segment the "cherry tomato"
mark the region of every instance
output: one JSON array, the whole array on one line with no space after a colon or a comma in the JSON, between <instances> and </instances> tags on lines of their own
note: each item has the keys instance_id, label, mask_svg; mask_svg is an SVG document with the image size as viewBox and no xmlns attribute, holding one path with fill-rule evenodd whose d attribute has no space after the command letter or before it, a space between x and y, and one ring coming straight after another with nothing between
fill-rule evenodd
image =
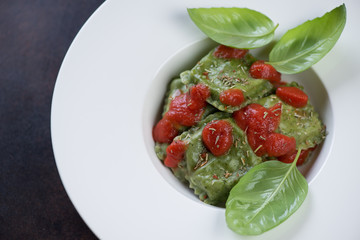
<instances>
[{"instance_id":1,"label":"cherry tomato","mask_svg":"<svg viewBox=\"0 0 360 240\"><path fill-rule=\"evenodd\" d=\"M232 116L239 127L244 131L246 130L247 126L247 118L246 107L243 108L239 110L234 112Z\"/></svg>"},{"instance_id":2,"label":"cherry tomato","mask_svg":"<svg viewBox=\"0 0 360 240\"><path fill-rule=\"evenodd\" d=\"M175 127L172 122L165 118L162 118L156 125L153 130L153 137L156 142L163 143L171 143L174 138L178 135L178 131Z\"/></svg>"},{"instance_id":3,"label":"cherry tomato","mask_svg":"<svg viewBox=\"0 0 360 240\"><path fill-rule=\"evenodd\" d=\"M244 49L238 49L222 45L221 45L217 47L213 54L214 54L215 57L227 59L240 59L244 57L248 52L250 50Z\"/></svg>"},{"instance_id":4,"label":"cherry tomato","mask_svg":"<svg viewBox=\"0 0 360 240\"><path fill-rule=\"evenodd\" d=\"M190 98L188 106L190 110L198 110L205 107L206 105L206 99L210 96L210 92L208 88L208 87L203 84L198 84L196 85L191 87L190 90Z\"/></svg>"},{"instance_id":5,"label":"cherry tomato","mask_svg":"<svg viewBox=\"0 0 360 240\"><path fill-rule=\"evenodd\" d=\"M265 153L266 155L265 141L266 143L267 133L265 132L261 132L261 131L250 128L248 128L247 133L247 139L250 146L254 152L257 156L263 156Z\"/></svg>"},{"instance_id":6,"label":"cherry tomato","mask_svg":"<svg viewBox=\"0 0 360 240\"><path fill-rule=\"evenodd\" d=\"M266 151L270 157L278 157L294 151L296 148L296 141L294 137L289 137L285 135L278 133L270 133L267 138L265 145Z\"/></svg>"},{"instance_id":7,"label":"cherry tomato","mask_svg":"<svg viewBox=\"0 0 360 240\"><path fill-rule=\"evenodd\" d=\"M186 146L185 142L178 140L174 140L166 149L166 151L167 155L164 161L164 163L167 167L171 167L172 168L177 167L179 162L184 158L184 155L186 150L187 144Z\"/></svg>"},{"instance_id":8,"label":"cherry tomato","mask_svg":"<svg viewBox=\"0 0 360 240\"><path fill-rule=\"evenodd\" d=\"M223 104L231 106L237 106L241 105L244 101L244 97L243 92L239 89L230 89L223 91L220 95L220 100Z\"/></svg>"},{"instance_id":9,"label":"cherry tomato","mask_svg":"<svg viewBox=\"0 0 360 240\"><path fill-rule=\"evenodd\" d=\"M261 156L266 154L265 142L269 134L273 132L278 128L280 121L282 104L278 103L268 109L259 104L253 103L233 113L233 117L240 128L247 131L247 135L248 141L250 146L257 156Z\"/></svg>"},{"instance_id":10,"label":"cherry tomato","mask_svg":"<svg viewBox=\"0 0 360 240\"><path fill-rule=\"evenodd\" d=\"M230 123L228 121L224 120L216 120L207 124L204 128L202 132L202 138L205 145L210 151L214 156L219 156L224 154L231 148L233 141L232 131L232 127Z\"/></svg>"},{"instance_id":11,"label":"cherry tomato","mask_svg":"<svg viewBox=\"0 0 360 240\"><path fill-rule=\"evenodd\" d=\"M166 118L172 122L184 126L192 126L200 120L204 110L203 108L193 110L189 108L189 104L190 96L187 94L181 94L173 99L170 104L169 110L165 115Z\"/></svg>"},{"instance_id":12,"label":"cherry tomato","mask_svg":"<svg viewBox=\"0 0 360 240\"><path fill-rule=\"evenodd\" d=\"M298 150L297 149L289 153L282 156L278 157L278 160L285 163L292 163L295 159ZM310 152L314 150L316 148L314 147L315 148L310 148L302 150L300 154L297 162L296 165L299 166L303 164L307 158Z\"/></svg>"},{"instance_id":13,"label":"cherry tomato","mask_svg":"<svg viewBox=\"0 0 360 240\"><path fill-rule=\"evenodd\" d=\"M280 87L276 89L276 94L281 100L294 107L300 108L306 106L308 101L308 97L306 93L305 93L300 89L296 87Z\"/></svg>"},{"instance_id":14,"label":"cherry tomato","mask_svg":"<svg viewBox=\"0 0 360 240\"><path fill-rule=\"evenodd\" d=\"M257 60L259 61L254 62L250 68L250 73L251 77L258 79L264 79L268 80L273 83L277 83L281 81L281 73L277 72L275 68L272 65L268 64L261 60Z\"/></svg>"}]
</instances>

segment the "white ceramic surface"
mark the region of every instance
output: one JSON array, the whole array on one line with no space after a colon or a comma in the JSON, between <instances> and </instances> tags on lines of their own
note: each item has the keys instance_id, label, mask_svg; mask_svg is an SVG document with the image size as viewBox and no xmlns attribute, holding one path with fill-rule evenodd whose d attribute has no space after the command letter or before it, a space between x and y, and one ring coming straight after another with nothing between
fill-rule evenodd
<instances>
[{"instance_id":1,"label":"white ceramic surface","mask_svg":"<svg viewBox=\"0 0 360 240\"><path fill-rule=\"evenodd\" d=\"M65 58L59 74L54 92L51 121L53 145L56 161L62 181L72 201L84 220L99 238L106 239L199 239L360 239L360 231L358 217L360 213L360 181L357 139L360 134L357 120L360 116L357 98L360 85L358 68L360 52L358 45L360 34L359 22L360 2L356 0L345 1L348 17L346 26L340 39L332 51L312 68L325 86L308 83L307 90L320 107L325 102L325 107L319 110L332 130L319 156L322 160L316 171L307 173L310 184L308 196L301 208L283 224L261 236L249 237L238 236L226 227L224 210L200 203L191 193L172 181L168 171L155 161L149 150L151 146L147 129L151 128L153 109L159 109L150 103L160 101L164 90L161 80L153 79L161 73L163 77L174 75L173 69L165 70L161 66L169 63L167 59L193 43L206 37L193 25L186 12L187 7L233 6L252 8L264 13L280 25L276 32L277 38L288 29L308 19L315 18L343 3L343 1L288 1L284 0L274 1L257 0L249 1L205 1L201 0L167 1L163 0L145 1L123 1L107 0L87 22L74 41ZM319 87L327 90L328 96L323 91L317 92ZM314 78L314 73L310 71L309 76Z\"/></svg>"}]
</instances>

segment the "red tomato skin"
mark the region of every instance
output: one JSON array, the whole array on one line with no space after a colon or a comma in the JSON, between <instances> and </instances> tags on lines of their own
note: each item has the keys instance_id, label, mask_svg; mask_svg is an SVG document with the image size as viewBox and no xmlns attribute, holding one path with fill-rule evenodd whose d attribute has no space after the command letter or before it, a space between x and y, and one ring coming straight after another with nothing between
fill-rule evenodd
<instances>
[{"instance_id":1,"label":"red tomato skin","mask_svg":"<svg viewBox=\"0 0 360 240\"><path fill-rule=\"evenodd\" d=\"M164 164L168 167L174 168L178 166L178 164L184 157L187 145L186 146L185 142L178 140L174 140L166 149L166 153L167 153L166 157L164 161Z\"/></svg>"},{"instance_id":2,"label":"red tomato skin","mask_svg":"<svg viewBox=\"0 0 360 240\"><path fill-rule=\"evenodd\" d=\"M153 130L153 137L156 142L163 143L171 143L174 138L178 135L178 131L171 121L165 118L162 118L156 125Z\"/></svg>"},{"instance_id":3,"label":"red tomato skin","mask_svg":"<svg viewBox=\"0 0 360 240\"><path fill-rule=\"evenodd\" d=\"M207 124L204 128L202 132L202 138L205 145L210 151L214 156L220 156L228 152L232 145L233 144L232 127L230 123L224 120L216 120Z\"/></svg>"},{"instance_id":4,"label":"red tomato skin","mask_svg":"<svg viewBox=\"0 0 360 240\"><path fill-rule=\"evenodd\" d=\"M300 89L296 87L278 87L276 91L276 95L283 101L292 106L298 108L304 107L306 106L308 101L308 97L307 94Z\"/></svg>"},{"instance_id":5,"label":"red tomato skin","mask_svg":"<svg viewBox=\"0 0 360 240\"><path fill-rule=\"evenodd\" d=\"M251 77L258 79L264 79L268 80L273 83L277 83L281 81L281 73L277 72L277 71L272 65L268 64L261 60L258 60L253 63L249 70Z\"/></svg>"},{"instance_id":6,"label":"red tomato skin","mask_svg":"<svg viewBox=\"0 0 360 240\"><path fill-rule=\"evenodd\" d=\"M246 129L247 137L250 146L257 156L262 156L266 154L266 150L265 145L267 137L278 128L280 121L282 104L279 102L272 107L268 109L259 104L254 103L247 106L233 113L233 117L239 127L245 131Z\"/></svg>"},{"instance_id":7,"label":"red tomato skin","mask_svg":"<svg viewBox=\"0 0 360 240\"><path fill-rule=\"evenodd\" d=\"M233 115L232 115L235 121L240 128L244 131L246 130L247 126L247 117L246 108L243 108L239 110L234 112Z\"/></svg>"},{"instance_id":8,"label":"red tomato skin","mask_svg":"<svg viewBox=\"0 0 360 240\"><path fill-rule=\"evenodd\" d=\"M266 135L274 131L274 123L272 123L272 112L268 109L259 104L254 103L247 106L246 112L248 128L260 133L260 134L264 134Z\"/></svg>"},{"instance_id":9,"label":"red tomato skin","mask_svg":"<svg viewBox=\"0 0 360 240\"><path fill-rule=\"evenodd\" d=\"M295 159L298 150L296 148L296 150L282 156L278 157L278 160L285 163L292 163ZM304 164L304 163L311 151L312 151L317 147L312 147L314 148L310 148L302 150L301 151L299 158L296 164L298 166L300 166Z\"/></svg>"},{"instance_id":10,"label":"red tomato skin","mask_svg":"<svg viewBox=\"0 0 360 240\"><path fill-rule=\"evenodd\" d=\"M245 121L248 127L257 130L261 130L268 133L274 132L278 127L280 123L282 108L282 103L280 102L268 109L259 104L253 103L240 110L245 112L242 114L246 117L241 116L243 118L238 120L242 121L241 123L243 126ZM246 121L242 119L246 118Z\"/></svg>"},{"instance_id":11,"label":"red tomato skin","mask_svg":"<svg viewBox=\"0 0 360 240\"><path fill-rule=\"evenodd\" d=\"M193 110L189 108L189 102L190 96L187 94L181 94L173 99L170 104L169 111L165 114L165 118L166 118L175 124L175 123L184 126L192 126L200 120L204 110L203 108Z\"/></svg>"},{"instance_id":12,"label":"red tomato skin","mask_svg":"<svg viewBox=\"0 0 360 240\"><path fill-rule=\"evenodd\" d=\"M292 152L279 157L278 158L279 161L286 163L292 163L295 159L297 152L297 150L296 150ZM300 154L299 158L296 164L298 166L302 165L307 157L309 153L309 151L307 150L302 150Z\"/></svg>"},{"instance_id":13,"label":"red tomato skin","mask_svg":"<svg viewBox=\"0 0 360 240\"><path fill-rule=\"evenodd\" d=\"M268 127L269 129L268 122L264 120L263 115L264 117L264 113L268 110L266 108L258 104L252 104L248 106L247 113L247 122L248 126L247 133L247 138L250 146L254 152L257 156L261 156L265 154L266 152L264 147L265 141L269 132Z\"/></svg>"},{"instance_id":14,"label":"red tomato skin","mask_svg":"<svg viewBox=\"0 0 360 240\"><path fill-rule=\"evenodd\" d=\"M250 50L246 49L238 49L222 45L220 45L215 49L214 53L213 53L215 57L219 58L228 59L240 59L244 57L248 52Z\"/></svg>"},{"instance_id":15,"label":"red tomato skin","mask_svg":"<svg viewBox=\"0 0 360 240\"><path fill-rule=\"evenodd\" d=\"M262 156L266 154L265 144L267 135L263 132L260 132L250 128L247 131L247 139L250 146L254 152L257 156Z\"/></svg>"},{"instance_id":16,"label":"red tomato skin","mask_svg":"<svg viewBox=\"0 0 360 240\"><path fill-rule=\"evenodd\" d=\"M231 106L237 106L241 105L244 101L245 98L244 97L243 92L239 89L230 89L223 91L220 95L220 100L223 104Z\"/></svg>"},{"instance_id":17,"label":"red tomato skin","mask_svg":"<svg viewBox=\"0 0 360 240\"><path fill-rule=\"evenodd\" d=\"M190 97L188 107L192 110L198 110L205 107L206 105L206 100L209 96L210 98L210 92L207 86L203 84L198 84L196 85L191 87L189 93L190 91Z\"/></svg>"},{"instance_id":18,"label":"red tomato skin","mask_svg":"<svg viewBox=\"0 0 360 240\"><path fill-rule=\"evenodd\" d=\"M250 129L267 132L268 124L268 122L264 120L264 116L268 111L266 108L258 104L251 104L251 107L250 104L247 110L247 120L248 126Z\"/></svg>"},{"instance_id":19,"label":"red tomato skin","mask_svg":"<svg viewBox=\"0 0 360 240\"><path fill-rule=\"evenodd\" d=\"M294 137L289 137L285 135L278 133L272 133L270 134L269 134L265 144L266 152L267 152L269 157L277 157L282 156L295 150L296 150L296 141Z\"/></svg>"}]
</instances>

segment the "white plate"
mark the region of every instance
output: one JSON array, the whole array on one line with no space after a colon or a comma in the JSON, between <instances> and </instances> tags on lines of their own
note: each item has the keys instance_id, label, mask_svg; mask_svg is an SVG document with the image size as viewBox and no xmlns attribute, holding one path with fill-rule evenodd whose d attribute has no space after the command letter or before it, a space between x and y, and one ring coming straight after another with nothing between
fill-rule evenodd
<instances>
[{"instance_id":1,"label":"white plate","mask_svg":"<svg viewBox=\"0 0 360 240\"><path fill-rule=\"evenodd\" d=\"M155 161L149 147L149 126L152 114L151 105L157 99L146 99L146 96L156 96L155 92L163 93L156 86L158 80L153 80L167 59L186 46L204 38L203 34L196 28L187 15L186 7L236 6L252 8L265 14L280 25L276 32L277 38L288 29L308 19L320 16L344 2L335 0L269 1L264 0L244 1L213 1L193 0L173 1L165 0L143 1L115 1L107 0L87 22L74 41L65 58L58 76L53 99L51 122L53 146L60 175L69 197L84 220L99 238L104 239L178 239L246 239L249 237L238 236L226 227L223 209L205 205L199 202L168 176L168 171ZM360 86L359 59L360 53L358 41L360 37L359 19L360 5L357 0L350 0L346 2L348 19L342 36L332 51L313 68L322 81L329 96L327 121L331 126L327 148L323 148L323 163L316 173L312 173L308 196L301 208L283 224L268 232L252 239L358 239L360 235L358 219L360 212L360 194L358 185L360 181L357 139L360 133L357 123L360 117L358 99ZM162 70L163 74L178 74ZM316 90L310 89L312 95L316 95Z\"/></svg>"}]
</instances>

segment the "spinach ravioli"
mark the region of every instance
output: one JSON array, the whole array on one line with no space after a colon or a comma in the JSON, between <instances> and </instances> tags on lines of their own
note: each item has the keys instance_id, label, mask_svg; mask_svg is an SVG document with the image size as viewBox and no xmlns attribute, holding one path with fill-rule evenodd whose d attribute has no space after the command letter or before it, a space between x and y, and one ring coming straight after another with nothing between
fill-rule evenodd
<instances>
[{"instance_id":1,"label":"spinach ravioli","mask_svg":"<svg viewBox=\"0 0 360 240\"><path fill-rule=\"evenodd\" d=\"M185 126L173 121L159 130L156 125L153 131L166 132L171 128L176 129L177 135L168 142L155 141L155 151L157 155L179 180L191 188L201 201L215 206L224 206L230 191L249 170L260 163L278 158L273 153L276 148L272 148L272 156L266 150L260 155L250 142L251 142L248 128L241 127L235 116L239 112L251 105L256 104L265 110L263 115L257 116L257 123L261 130L265 125L265 118L273 116L269 112L276 105L281 107L279 122L272 124L277 127L271 130L276 137L285 136L281 139L292 139L295 143L291 153L298 149L311 151L324 140L326 133L325 127L314 108L308 100L303 107L297 107L277 96L276 91L279 87L274 83L262 78L252 78L249 70L256 59L249 53L238 59L227 59L216 57L213 49L199 61L192 69L182 72L179 77L172 80L168 87L161 113L161 117L167 121L169 111L179 110L182 114L192 114L194 109L187 109L195 106L200 106L201 110L195 114L197 120L190 126ZM229 147L220 155L215 154L204 140L204 129L216 121L224 121L231 129L231 140ZM223 103L220 99L221 92L230 89L240 89L244 94L244 101L237 106L230 106ZM282 82L282 86L295 88L303 90L297 83L290 83L286 84ZM217 143L222 137L220 133L215 139L215 149ZM258 135L265 142L266 136ZM251 133L257 134L256 129ZM174 101L179 103L174 105Z\"/></svg>"},{"instance_id":2,"label":"spinach ravioli","mask_svg":"<svg viewBox=\"0 0 360 240\"><path fill-rule=\"evenodd\" d=\"M168 87L168 91L166 93L162 110L161 116L164 117L164 115L168 112L171 101L176 97L184 93L188 93L190 85L186 85L182 82L180 78L174 78L170 83ZM155 152L157 156L160 160L164 160L166 156L166 149L169 144L167 143L162 143L156 142L155 145ZM214 111L218 111L215 108L210 105L206 105L206 106L202 115L201 119L203 119L210 114L216 112ZM185 131L189 128L184 126L179 126L179 133Z\"/></svg>"},{"instance_id":3,"label":"spinach ravioli","mask_svg":"<svg viewBox=\"0 0 360 240\"><path fill-rule=\"evenodd\" d=\"M282 110L280 123L278 128L276 132L292 137L296 138L296 145L297 149L305 149L312 148L319 144L324 140L326 133L326 129L323 123L319 118L319 114L315 111L313 106L309 102L305 107L301 108L296 108L289 105L280 100L276 95L273 95L260 99L256 102L267 108L273 107L276 103L281 102L282 104Z\"/></svg>"},{"instance_id":4,"label":"spinach ravioli","mask_svg":"<svg viewBox=\"0 0 360 240\"><path fill-rule=\"evenodd\" d=\"M215 50L212 50L204 57L190 70L182 72L180 76L184 84L197 84L201 83L207 86L210 90L211 94L207 101L210 104L219 110L231 113L259 99L272 93L274 89L273 85L269 81L262 79L256 79L251 77L249 73L250 66L257 60L250 54L246 54L243 58L237 59L226 59L213 56ZM239 89L244 93L245 100L240 106L230 106L226 105L220 101L220 94L229 89Z\"/></svg>"},{"instance_id":5,"label":"spinach ravioli","mask_svg":"<svg viewBox=\"0 0 360 240\"><path fill-rule=\"evenodd\" d=\"M190 188L194 189L195 194L206 203L214 205L223 205L227 198L230 190L247 171L254 166L262 162L262 159L254 154L247 142L246 134L236 124L229 113L218 112L208 116L196 126L178 136L174 140L180 140L186 142L187 146L184 159L179 163L179 167L173 170L175 175L182 181L188 182ZM227 121L232 125L233 144L226 154L219 156L215 156L207 150L202 140L202 131L207 124L213 121L221 119Z\"/></svg>"}]
</instances>

